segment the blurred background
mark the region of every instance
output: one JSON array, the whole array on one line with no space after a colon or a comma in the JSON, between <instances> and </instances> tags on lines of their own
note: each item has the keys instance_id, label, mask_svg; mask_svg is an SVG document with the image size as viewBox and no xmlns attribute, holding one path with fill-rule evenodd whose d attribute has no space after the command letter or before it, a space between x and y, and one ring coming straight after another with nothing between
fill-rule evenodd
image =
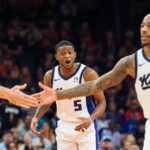
<instances>
[{"instance_id":1,"label":"blurred background","mask_svg":"<svg viewBox=\"0 0 150 150\"><path fill-rule=\"evenodd\" d=\"M40 91L37 85L38 81L42 81L45 72L57 64L54 58L54 47L57 42L63 39L71 41L75 46L77 53L77 61L81 62L94 69L101 75L110 70L121 57L134 53L137 49L141 47L139 30L140 24L144 16L149 12L150 4L150 0L128 0L124 1L114 0L0 0L0 84L7 87L11 87L17 84L21 84L26 82L28 86L25 92L29 94ZM137 146L137 150L142 148L144 136L144 127L145 121L142 110L138 102L134 88L134 80L128 77L123 83L114 88L109 89L105 91L107 103L107 108L104 114L98 118L100 143L105 145L109 145L110 149L121 150L130 150L132 146ZM40 121L38 129L42 131L41 137L34 136L29 127L35 110L33 109L28 110L17 107L5 101L0 101L0 150L5 150L5 143L8 150L32 150L57 150L54 130L56 126L55 106L52 106Z\"/></svg>"}]
</instances>

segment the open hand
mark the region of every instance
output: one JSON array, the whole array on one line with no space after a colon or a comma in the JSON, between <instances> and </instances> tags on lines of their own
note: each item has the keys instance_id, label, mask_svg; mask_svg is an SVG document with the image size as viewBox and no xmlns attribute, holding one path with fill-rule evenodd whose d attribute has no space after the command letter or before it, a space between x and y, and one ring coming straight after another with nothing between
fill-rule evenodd
<instances>
[{"instance_id":1,"label":"open hand","mask_svg":"<svg viewBox=\"0 0 150 150\"><path fill-rule=\"evenodd\" d=\"M17 85L10 89L8 89L8 91L7 98L9 102L15 104L15 105L20 106L26 108L34 107L38 107L38 101L33 97L23 93L23 92L20 91L25 89L27 85L25 84L23 85Z\"/></svg>"},{"instance_id":2,"label":"open hand","mask_svg":"<svg viewBox=\"0 0 150 150\"><path fill-rule=\"evenodd\" d=\"M40 88L41 86L42 91L38 93L33 94L32 96L37 99L40 103L40 107L42 105L44 105L50 104L56 101L57 99L57 98L56 94L54 90L46 86L41 83L39 83Z\"/></svg>"}]
</instances>

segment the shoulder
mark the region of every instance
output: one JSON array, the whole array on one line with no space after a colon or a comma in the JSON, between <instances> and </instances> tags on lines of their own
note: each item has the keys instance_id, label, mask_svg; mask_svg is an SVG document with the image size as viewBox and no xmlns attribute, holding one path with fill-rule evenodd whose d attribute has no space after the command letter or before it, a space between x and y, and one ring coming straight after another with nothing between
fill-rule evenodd
<instances>
[{"instance_id":1,"label":"shoulder","mask_svg":"<svg viewBox=\"0 0 150 150\"><path fill-rule=\"evenodd\" d=\"M51 87L52 82L51 84L52 78L52 70L50 70L46 72L44 76L44 85L50 86Z\"/></svg>"},{"instance_id":2,"label":"shoulder","mask_svg":"<svg viewBox=\"0 0 150 150\"><path fill-rule=\"evenodd\" d=\"M51 70L47 71L44 75L44 77L48 78L52 76L52 74L53 70Z\"/></svg>"},{"instance_id":3,"label":"shoulder","mask_svg":"<svg viewBox=\"0 0 150 150\"><path fill-rule=\"evenodd\" d=\"M88 67L84 70L83 75L85 81L89 81L96 80L99 76L97 72L91 68Z\"/></svg>"},{"instance_id":4,"label":"shoulder","mask_svg":"<svg viewBox=\"0 0 150 150\"><path fill-rule=\"evenodd\" d=\"M114 70L119 70L128 74L132 76L134 71L135 63L135 53L130 55L129 55L120 59L116 65L115 64Z\"/></svg>"}]
</instances>

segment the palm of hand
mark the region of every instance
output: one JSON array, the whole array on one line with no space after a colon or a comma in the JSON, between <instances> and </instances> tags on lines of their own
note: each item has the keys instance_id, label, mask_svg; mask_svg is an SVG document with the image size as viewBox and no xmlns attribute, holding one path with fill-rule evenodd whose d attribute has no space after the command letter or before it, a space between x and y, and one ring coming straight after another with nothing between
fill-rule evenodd
<instances>
[{"instance_id":1,"label":"palm of hand","mask_svg":"<svg viewBox=\"0 0 150 150\"><path fill-rule=\"evenodd\" d=\"M51 89L45 89L41 92L41 96L40 94L42 100L43 100L45 104L50 104L54 102L55 100L56 102L56 98L55 91L54 91Z\"/></svg>"}]
</instances>

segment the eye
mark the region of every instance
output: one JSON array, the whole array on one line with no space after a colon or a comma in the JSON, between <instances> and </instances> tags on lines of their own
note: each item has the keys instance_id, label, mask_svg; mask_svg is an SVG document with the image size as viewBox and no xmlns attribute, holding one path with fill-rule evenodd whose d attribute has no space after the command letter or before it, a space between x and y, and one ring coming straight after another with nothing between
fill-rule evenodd
<instances>
[{"instance_id":1,"label":"eye","mask_svg":"<svg viewBox=\"0 0 150 150\"><path fill-rule=\"evenodd\" d=\"M147 28L150 28L150 24L146 25L149 27Z\"/></svg>"},{"instance_id":2,"label":"eye","mask_svg":"<svg viewBox=\"0 0 150 150\"><path fill-rule=\"evenodd\" d=\"M141 27L141 28L145 26L144 25L142 22Z\"/></svg>"},{"instance_id":3,"label":"eye","mask_svg":"<svg viewBox=\"0 0 150 150\"><path fill-rule=\"evenodd\" d=\"M60 55L64 56L66 54L64 53L60 53Z\"/></svg>"}]
</instances>

